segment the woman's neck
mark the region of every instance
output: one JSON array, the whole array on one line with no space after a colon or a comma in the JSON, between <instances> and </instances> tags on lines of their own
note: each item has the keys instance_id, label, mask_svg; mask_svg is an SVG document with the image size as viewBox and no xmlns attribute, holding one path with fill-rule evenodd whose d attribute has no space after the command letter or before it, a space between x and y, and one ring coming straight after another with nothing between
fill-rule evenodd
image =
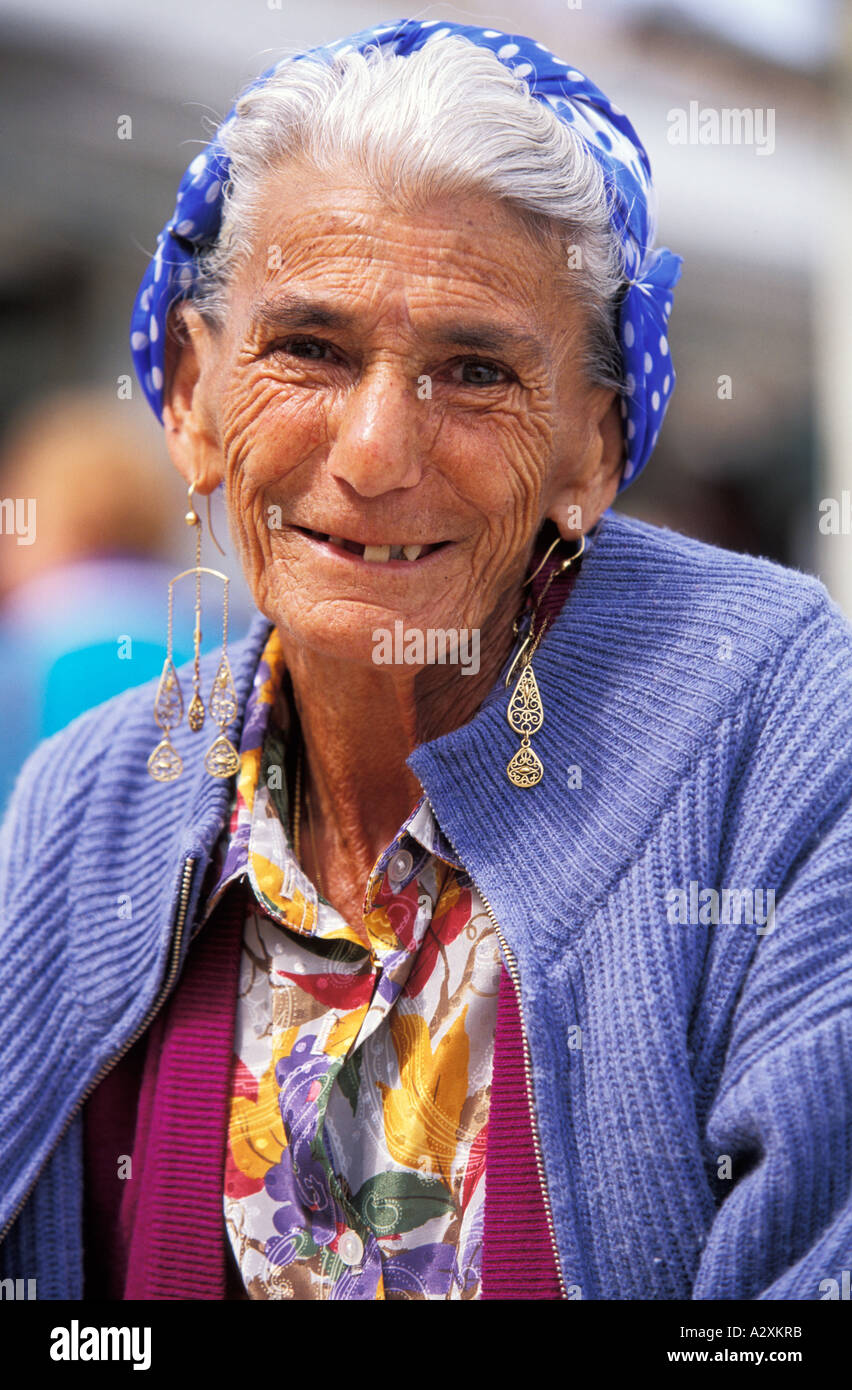
<instances>
[{"instance_id":1,"label":"woman's neck","mask_svg":"<svg viewBox=\"0 0 852 1390\"><path fill-rule=\"evenodd\" d=\"M431 664L416 673L403 663L367 667L294 644L288 633L278 630L304 740L303 805L309 804L313 840L304 830L301 837L302 865L316 883L319 872L325 895L356 927L367 877L379 854L393 838L421 795L421 786L405 761L416 746L450 732L471 719L493 686L514 645L513 621L519 606L506 606L479 634L479 660L476 672L460 664ZM314 865L313 844L320 862Z\"/></svg>"}]
</instances>

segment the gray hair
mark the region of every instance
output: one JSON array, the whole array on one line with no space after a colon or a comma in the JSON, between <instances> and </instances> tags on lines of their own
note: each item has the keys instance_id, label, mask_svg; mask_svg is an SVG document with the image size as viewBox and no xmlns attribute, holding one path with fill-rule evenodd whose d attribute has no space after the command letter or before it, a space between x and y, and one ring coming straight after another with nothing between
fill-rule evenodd
<instances>
[{"instance_id":1,"label":"gray hair","mask_svg":"<svg viewBox=\"0 0 852 1390\"><path fill-rule=\"evenodd\" d=\"M610 199L600 165L581 138L495 56L461 36L450 36L404 57L377 47L333 56L332 61L284 58L270 80L243 95L219 136L230 161L230 180L224 192L222 224L217 242L200 255L193 302L215 328L224 322L229 284L237 268L250 256L260 233L256 206L266 177L286 160L303 155L319 171L332 171L346 163L388 202L409 212L439 196L489 195L510 205L537 245L562 252L555 283L587 313L585 367L590 381L623 391L621 358L617 334L617 309L626 283L620 243L610 221Z\"/></svg>"}]
</instances>

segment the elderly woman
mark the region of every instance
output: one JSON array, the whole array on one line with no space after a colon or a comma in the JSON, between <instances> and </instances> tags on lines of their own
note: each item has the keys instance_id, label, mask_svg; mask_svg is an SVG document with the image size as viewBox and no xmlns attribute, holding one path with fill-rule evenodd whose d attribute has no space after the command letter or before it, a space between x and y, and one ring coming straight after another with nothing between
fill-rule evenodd
<instances>
[{"instance_id":1,"label":"elderly woman","mask_svg":"<svg viewBox=\"0 0 852 1390\"><path fill-rule=\"evenodd\" d=\"M136 304L132 340L138 371L188 489L197 626L219 621L224 576L202 561L199 498L222 486L236 547L261 616L247 641L164 676L85 715L34 753L21 776L3 832L2 1252L5 1277L37 1278L38 1297L348 1299L388 1298L820 1299L851 1258L852 1082L852 632L816 580L617 516L609 506L651 454L674 382L666 331L679 259L653 246L648 159L627 118L582 74L529 39L475 28L403 21L279 63L250 89L186 175Z\"/></svg>"}]
</instances>

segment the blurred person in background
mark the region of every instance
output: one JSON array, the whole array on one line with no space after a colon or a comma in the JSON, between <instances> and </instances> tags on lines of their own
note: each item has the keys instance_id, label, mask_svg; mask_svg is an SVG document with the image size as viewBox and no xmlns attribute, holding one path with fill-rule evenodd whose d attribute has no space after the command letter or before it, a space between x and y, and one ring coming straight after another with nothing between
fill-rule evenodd
<instances>
[{"instance_id":1,"label":"blurred person in background","mask_svg":"<svg viewBox=\"0 0 852 1390\"><path fill-rule=\"evenodd\" d=\"M174 547L174 518L160 449L131 407L106 390L66 390L31 403L11 424L0 450L0 498L24 501L32 518L32 534L21 537L5 528L0 544L0 801L5 804L17 771L32 747L92 706L159 673L164 657L164 594L173 570L163 559ZM181 636L175 651L181 661L191 655L191 643ZM245 630L246 614L235 601L234 630ZM205 634L204 649L216 643L217 632Z\"/></svg>"}]
</instances>

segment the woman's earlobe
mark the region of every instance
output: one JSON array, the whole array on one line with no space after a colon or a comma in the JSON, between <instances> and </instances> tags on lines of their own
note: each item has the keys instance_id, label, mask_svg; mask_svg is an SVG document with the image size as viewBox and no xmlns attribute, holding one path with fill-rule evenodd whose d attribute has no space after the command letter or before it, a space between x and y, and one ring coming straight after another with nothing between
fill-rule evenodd
<instances>
[{"instance_id":1,"label":"woman's earlobe","mask_svg":"<svg viewBox=\"0 0 852 1390\"><path fill-rule=\"evenodd\" d=\"M563 540L570 541L578 538L589 529L589 525L584 514L584 508L579 502L566 500L556 502L547 514L548 518L555 524Z\"/></svg>"}]
</instances>

